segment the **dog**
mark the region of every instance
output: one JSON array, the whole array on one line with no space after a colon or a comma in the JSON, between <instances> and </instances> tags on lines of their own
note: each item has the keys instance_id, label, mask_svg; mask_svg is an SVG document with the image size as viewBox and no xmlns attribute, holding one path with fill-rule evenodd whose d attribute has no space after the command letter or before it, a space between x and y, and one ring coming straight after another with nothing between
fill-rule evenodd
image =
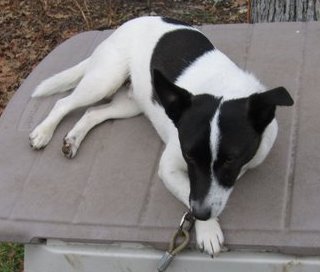
<instances>
[{"instance_id":1,"label":"dog","mask_svg":"<svg viewBox=\"0 0 320 272\"><path fill-rule=\"evenodd\" d=\"M110 103L89 108L69 133L65 136L62 151L67 158L73 158L86 134L96 125L106 120L132 117L143 113L149 119L166 146L159 162L159 175L169 191L190 209L195 218L196 240L199 248L212 256L220 252L224 238L217 218L223 210L231 193L235 183L247 170L260 164L266 157L274 143L278 129L275 117L276 106L291 106L294 102L287 90L283 87L268 89L251 74L242 70L220 51L197 29L180 21L163 17L141 17L129 21L121 26L95 49L91 56L73 67L44 80L35 90L31 97L47 96L75 88L71 94L57 101L50 113L29 135L30 145L35 149L44 148L50 140L58 124L66 114L77 108L89 105L105 98L113 97ZM129 78L132 84L124 90L118 91Z\"/></svg>"}]
</instances>

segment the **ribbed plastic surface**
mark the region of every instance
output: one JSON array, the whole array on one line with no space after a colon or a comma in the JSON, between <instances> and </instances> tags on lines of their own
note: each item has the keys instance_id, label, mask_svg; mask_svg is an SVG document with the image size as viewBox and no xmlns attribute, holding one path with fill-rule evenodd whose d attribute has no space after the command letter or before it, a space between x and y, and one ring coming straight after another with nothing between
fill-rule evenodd
<instances>
[{"instance_id":1,"label":"ribbed plastic surface","mask_svg":"<svg viewBox=\"0 0 320 272\"><path fill-rule=\"evenodd\" d=\"M137 241L158 247L167 242L185 209L164 187L157 175L158 163L162 145L155 131L143 116L125 120L108 121L93 130L83 143L76 158L72 160L65 159L61 153L62 139L82 114L82 110L72 113L61 123L47 148L38 152L31 150L28 144L28 134L37 123L44 118L60 95L44 98L31 99L30 95L39 82L51 75L73 65L88 56L99 42L108 36L111 31L83 33L72 38L62 44L47 56L24 82L10 102L0 121L0 240L12 240L26 243L36 238L55 238L79 241ZM320 50L320 23L275 23L277 24L201 26L202 31L213 41L214 45L231 57L239 66L255 73L262 82L271 88L284 85L295 99L295 107L278 109L279 133L275 146L264 164L248 173L239 181L221 218L221 222L226 238L226 244L232 248L257 248L307 254L320 254L320 106Z\"/></svg>"}]
</instances>

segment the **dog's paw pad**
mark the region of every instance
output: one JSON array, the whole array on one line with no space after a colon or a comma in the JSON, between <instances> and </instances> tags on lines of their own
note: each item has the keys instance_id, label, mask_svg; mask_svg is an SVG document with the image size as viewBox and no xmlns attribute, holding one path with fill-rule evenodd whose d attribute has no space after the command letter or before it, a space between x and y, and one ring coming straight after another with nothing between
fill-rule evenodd
<instances>
[{"instance_id":1,"label":"dog's paw pad","mask_svg":"<svg viewBox=\"0 0 320 272\"><path fill-rule=\"evenodd\" d=\"M220 226L216 219L210 219L206 221L203 221L197 220L195 224L196 230L196 238L198 246L200 250L200 251L208 253L211 257L213 257L217 255L221 250L223 245L224 239Z\"/></svg>"},{"instance_id":2,"label":"dog's paw pad","mask_svg":"<svg viewBox=\"0 0 320 272\"><path fill-rule=\"evenodd\" d=\"M66 157L70 159L74 158L77 152L78 147L75 142L75 139L72 137L65 137L63 143L62 151L65 156Z\"/></svg>"},{"instance_id":3,"label":"dog's paw pad","mask_svg":"<svg viewBox=\"0 0 320 272\"><path fill-rule=\"evenodd\" d=\"M37 128L31 132L29 136L29 141L30 145L33 149L38 150L44 148L49 142L52 136L52 133L50 133L45 130L40 128Z\"/></svg>"}]
</instances>

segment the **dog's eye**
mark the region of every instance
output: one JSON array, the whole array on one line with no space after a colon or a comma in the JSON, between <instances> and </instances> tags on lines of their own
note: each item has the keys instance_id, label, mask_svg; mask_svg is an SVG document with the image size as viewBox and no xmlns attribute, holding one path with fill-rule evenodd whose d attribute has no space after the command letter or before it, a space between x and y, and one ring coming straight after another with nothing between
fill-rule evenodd
<instances>
[{"instance_id":1,"label":"dog's eye","mask_svg":"<svg viewBox=\"0 0 320 272\"><path fill-rule=\"evenodd\" d=\"M224 164L227 165L231 164L233 162L233 158L229 157L230 158L226 158L224 161Z\"/></svg>"},{"instance_id":2,"label":"dog's eye","mask_svg":"<svg viewBox=\"0 0 320 272\"><path fill-rule=\"evenodd\" d=\"M194 159L190 154L185 153L184 155L185 155L186 160L191 162L195 160Z\"/></svg>"}]
</instances>

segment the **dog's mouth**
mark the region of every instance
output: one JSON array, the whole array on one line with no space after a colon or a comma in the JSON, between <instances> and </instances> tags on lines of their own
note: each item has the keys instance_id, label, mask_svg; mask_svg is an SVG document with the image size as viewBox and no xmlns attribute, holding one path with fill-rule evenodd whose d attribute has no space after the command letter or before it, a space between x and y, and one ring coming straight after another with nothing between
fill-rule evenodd
<instances>
[{"instance_id":1,"label":"dog's mouth","mask_svg":"<svg viewBox=\"0 0 320 272\"><path fill-rule=\"evenodd\" d=\"M204 198L195 200L190 199L190 208L192 213L196 219L200 220L205 221L211 218L216 218L221 214L225 207L231 193L234 187L226 188L220 185L216 182L213 182L207 194Z\"/></svg>"},{"instance_id":2,"label":"dog's mouth","mask_svg":"<svg viewBox=\"0 0 320 272\"><path fill-rule=\"evenodd\" d=\"M210 206L206 207L198 207L194 205L192 206L191 207L191 212L196 219L203 221L209 220L211 218L215 218L219 216L223 210L224 209L224 205L219 205L217 208L217 205L214 205L215 207Z\"/></svg>"},{"instance_id":3,"label":"dog's mouth","mask_svg":"<svg viewBox=\"0 0 320 272\"><path fill-rule=\"evenodd\" d=\"M212 211L211 207L201 204L197 201L195 201L191 200L190 203L191 211L194 217L199 220L204 221L209 220L207 219L211 218L211 211Z\"/></svg>"}]
</instances>

